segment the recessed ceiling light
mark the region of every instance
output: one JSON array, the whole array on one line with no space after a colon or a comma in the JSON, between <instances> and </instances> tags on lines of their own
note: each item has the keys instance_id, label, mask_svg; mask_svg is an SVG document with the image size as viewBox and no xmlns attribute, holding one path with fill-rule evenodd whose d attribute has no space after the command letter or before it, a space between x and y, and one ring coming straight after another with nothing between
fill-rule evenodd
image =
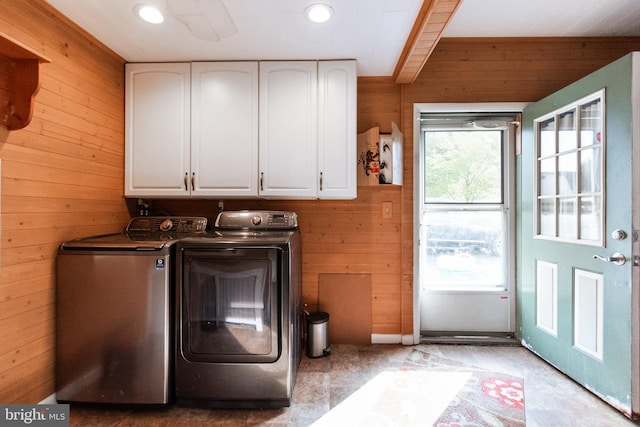
<instances>
[{"instance_id":1,"label":"recessed ceiling light","mask_svg":"<svg viewBox=\"0 0 640 427\"><path fill-rule=\"evenodd\" d=\"M313 22L320 23L324 23L330 19L334 11L332 7L326 4L316 3L317 4L312 4L305 8L304 13L307 18L308 19Z\"/></svg>"},{"instance_id":2,"label":"recessed ceiling light","mask_svg":"<svg viewBox=\"0 0 640 427\"><path fill-rule=\"evenodd\" d=\"M159 24L164 21L164 17L161 11L156 7L152 5L146 4L139 4L134 7L135 12L140 18L147 22L155 24Z\"/></svg>"}]
</instances>

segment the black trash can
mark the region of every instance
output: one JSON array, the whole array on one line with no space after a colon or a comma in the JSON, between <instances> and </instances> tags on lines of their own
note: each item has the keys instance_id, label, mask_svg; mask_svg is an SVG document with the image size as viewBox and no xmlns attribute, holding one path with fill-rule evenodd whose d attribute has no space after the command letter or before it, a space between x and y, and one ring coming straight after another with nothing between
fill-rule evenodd
<instances>
[{"instance_id":1,"label":"black trash can","mask_svg":"<svg viewBox=\"0 0 640 427\"><path fill-rule=\"evenodd\" d=\"M317 312L307 315L307 356L311 358L317 358L327 356L330 354L330 350L328 342L328 328L329 314L325 312Z\"/></svg>"}]
</instances>

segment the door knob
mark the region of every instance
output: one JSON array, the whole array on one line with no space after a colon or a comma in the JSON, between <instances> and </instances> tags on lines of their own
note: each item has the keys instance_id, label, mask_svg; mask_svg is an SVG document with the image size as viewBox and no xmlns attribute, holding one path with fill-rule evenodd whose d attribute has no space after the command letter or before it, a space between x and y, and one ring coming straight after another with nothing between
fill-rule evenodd
<instances>
[{"instance_id":1,"label":"door knob","mask_svg":"<svg viewBox=\"0 0 640 427\"><path fill-rule=\"evenodd\" d=\"M612 256L608 257L604 257L597 255L593 255L593 259L598 259L605 262L611 262L617 265L624 265L626 261L626 257L623 254L619 253L614 253Z\"/></svg>"},{"instance_id":2,"label":"door knob","mask_svg":"<svg viewBox=\"0 0 640 427\"><path fill-rule=\"evenodd\" d=\"M611 234L612 238L616 240L623 240L627 237L627 233L623 230L619 229L615 229Z\"/></svg>"}]
</instances>

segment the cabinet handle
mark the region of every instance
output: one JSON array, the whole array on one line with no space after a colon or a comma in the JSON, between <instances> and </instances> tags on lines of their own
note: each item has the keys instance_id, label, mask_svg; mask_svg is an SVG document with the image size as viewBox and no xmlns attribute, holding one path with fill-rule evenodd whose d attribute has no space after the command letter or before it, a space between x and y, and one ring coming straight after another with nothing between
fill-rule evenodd
<instances>
[{"instance_id":1,"label":"cabinet handle","mask_svg":"<svg viewBox=\"0 0 640 427\"><path fill-rule=\"evenodd\" d=\"M192 191L195 191L195 172L193 172L192 175L191 181L191 185Z\"/></svg>"},{"instance_id":2,"label":"cabinet handle","mask_svg":"<svg viewBox=\"0 0 640 427\"><path fill-rule=\"evenodd\" d=\"M320 172L320 179L319 183L320 191L324 190L323 189L323 172Z\"/></svg>"},{"instance_id":3,"label":"cabinet handle","mask_svg":"<svg viewBox=\"0 0 640 427\"><path fill-rule=\"evenodd\" d=\"M185 173L184 179L184 183L185 191L188 191L188 173Z\"/></svg>"},{"instance_id":4,"label":"cabinet handle","mask_svg":"<svg viewBox=\"0 0 640 427\"><path fill-rule=\"evenodd\" d=\"M264 189L263 184L264 178L264 174L262 171L260 174L260 191L263 191Z\"/></svg>"}]
</instances>

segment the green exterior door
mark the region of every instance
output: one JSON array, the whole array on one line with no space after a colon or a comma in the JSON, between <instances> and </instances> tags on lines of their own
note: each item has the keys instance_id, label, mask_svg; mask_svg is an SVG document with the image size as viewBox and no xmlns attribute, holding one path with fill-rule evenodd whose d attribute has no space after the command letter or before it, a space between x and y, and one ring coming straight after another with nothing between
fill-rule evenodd
<instances>
[{"instance_id":1,"label":"green exterior door","mask_svg":"<svg viewBox=\"0 0 640 427\"><path fill-rule=\"evenodd\" d=\"M517 158L518 174L518 334L524 345L628 416L636 416L639 410L638 382L638 314L639 310L638 283L639 266L634 265L634 254L638 255L638 205L640 118L640 75L640 53L634 53L620 59L528 107L524 111L521 155Z\"/></svg>"}]
</instances>

